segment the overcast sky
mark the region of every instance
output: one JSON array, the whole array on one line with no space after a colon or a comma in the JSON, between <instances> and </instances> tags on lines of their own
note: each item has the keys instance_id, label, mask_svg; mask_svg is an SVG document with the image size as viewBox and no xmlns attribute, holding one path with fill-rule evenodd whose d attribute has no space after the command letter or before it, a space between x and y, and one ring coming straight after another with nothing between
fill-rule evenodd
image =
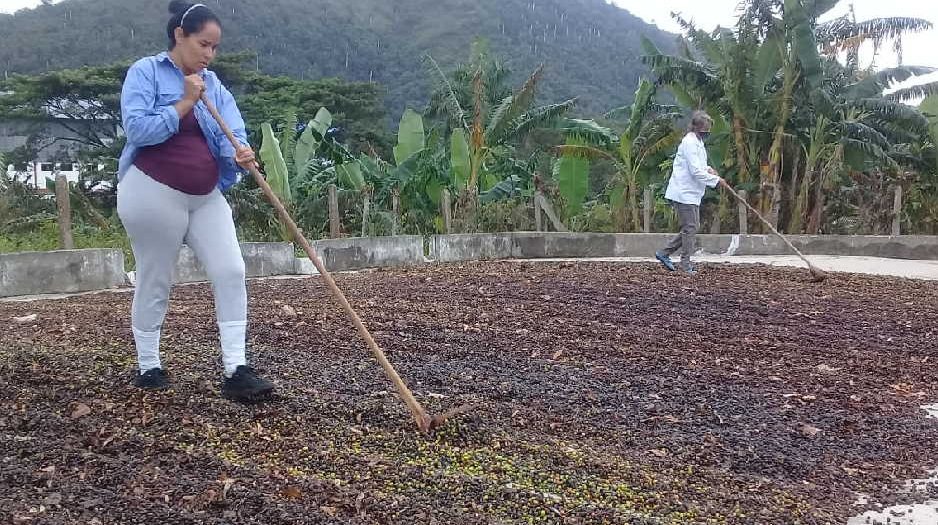
<instances>
[{"instance_id":1,"label":"overcast sky","mask_svg":"<svg viewBox=\"0 0 938 525\"><path fill-rule=\"evenodd\" d=\"M675 32L680 30L670 16L670 12L680 12L684 18L692 19L699 27L710 30L719 25L732 26L739 0L607 0L664 29ZM882 17L904 16L924 18L938 24L938 0L842 0L826 19L848 12L850 3L854 5L858 20ZM938 28L926 32L906 37L904 41L904 63L908 65L918 65L938 67ZM39 0L0 0L0 12L13 12L19 9L39 5ZM886 49L876 59L876 67L890 67L896 65L897 57ZM872 59L869 49L865 54L867 60ZM932 75L930 79L938 80L938 75Z\"/></svg>"},{"instance_id":2,"label":"overcast sky","mask_svg":"<svg viewBox=\"0 0 938 525\"><path fill-rule=\"evenodd\" d=\"M739 0L612 0L613 3L668 31L679 32L680 28L672 19L671 12L679 12L683 18L693 20L699 28L711 30L720 25L727 27L733 26ZM858 20L888 17L912 17L923 18L938 25L938 0L842 0L822 21L846 14L852 3ZM904 64L938 67L938 28L929 31L903 37ZM875 58L877 67L891 67L897 65L898 59L887 44ZM862 57L868 63L873 60L872 45L867 45ZM910 82L938 81L938 74L932 74Z\"/></svg>"}]
</instances>

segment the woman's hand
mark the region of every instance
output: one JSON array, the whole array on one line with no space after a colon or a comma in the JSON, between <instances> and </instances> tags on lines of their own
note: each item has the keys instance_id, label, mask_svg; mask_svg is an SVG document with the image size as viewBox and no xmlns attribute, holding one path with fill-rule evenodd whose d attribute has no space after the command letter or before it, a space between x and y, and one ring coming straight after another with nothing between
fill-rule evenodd
<instances>
[{"instance_id":1,"label":"woman's hand","mask_svg":"<svg viewBox=\"0 0 938 525\"><path fill-rule=\"evenodd\" d=\"M256 167L256 161L254 152L250 147L242 146L236 150L235 160L243 169L249 170Z\"/></svg>"},{"instance_id":2,"label":"woman's hand","mask_svg":"<svg viewBox=\"0 0 938 525\"><path fill-rule=\"evenodd\" d=\"M203 78L197 74L189 75L184 78L184 99L194 104L199 101L206 88Z\"/></svg>"}]
</instances>

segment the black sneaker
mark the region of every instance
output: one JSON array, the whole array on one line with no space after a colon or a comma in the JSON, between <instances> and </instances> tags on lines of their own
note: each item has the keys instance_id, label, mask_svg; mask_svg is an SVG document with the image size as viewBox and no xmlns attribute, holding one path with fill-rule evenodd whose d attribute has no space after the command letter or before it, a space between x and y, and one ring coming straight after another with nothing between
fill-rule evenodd
<instances>
[{"instance_id":1,"label":"black sneaker","mask_svg":"<svg viewBox=\"0 0 938 525\"><path fill-rule=\"evenodd\" d=\"M273 383L258 376L255 370L245 365L237 366L236 372L230 378L226 378L221 389L223 397L232 400L242 402L254 402L263 400L270 397L275 388Z\"/></svg>"},{"instance_id":2,"label":"black sneaker","mask_svg":"<svg viewBox=\"0 0 938 525\"><path fill-rule=\"evenodd\" d=\"M147 390L164 390L170 388L170 386L167 373L161 368L153 368L142 374L139 373L139 370L135 371L135 377L133 383L136 387Z\"/></svg>"}]
</instances>

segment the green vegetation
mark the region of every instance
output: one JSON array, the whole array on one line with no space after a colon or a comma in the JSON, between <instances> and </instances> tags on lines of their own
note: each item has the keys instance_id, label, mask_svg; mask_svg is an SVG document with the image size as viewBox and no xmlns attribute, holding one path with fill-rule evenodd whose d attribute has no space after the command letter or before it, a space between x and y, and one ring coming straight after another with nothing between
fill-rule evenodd
<instances>
[{"instance_id":1,"label":"green vegetation","mask_svg":"<svg viewBox=\"0 0 938 525\"><path fill-rule=\"evenodd\" d=\"M640 37L644 35L670 50L673 37L603 0L399 0L392 2L381 0L220 0L209 4L222 18L225 31L223 46L225 52L256 51L249 68L271 75L286 75L300 79L340 78L350 81L379 83L393 121L408 107L424 109L431 86L424 69L423 56L430 54L447 69L464 59L466 48L480 36L491 42L493 52L512 59L513 85L524 81L522 76L544 63L546 85L542 95L548 100L564 100L579 96L582 110L598 112L620 103L621 84L633 85L645 68L640 61ZM8 73L36 74L45 71L131 60L166 48L165 25L167 0L72 0L11 15L0 15L0 63ZM320 101L315 109L322 105L334 109L333 101Z\"/></svg>"},{"instance_id":2,"label":"green vegetation","mask_svg":"<svg viewBox=\"0 0 938 525\"><path fill-rule=\"evenodd\" d=\"M641 231L642 193L652 189L655 229L669 227L673 217L662 194L688 112L704 108L716 119L709 149L712 164L786 233L889 233L895 186L903 189L902 225L904 233L938 232L938 82L885 94L894 83L934 71L929 67L905 66L879 71L858 67L857 46L868 40L883 43L931 26L928 21L906 18L858 21L849 16L824 24L815 23L833 1L746 0L735 28L705 32L682 20L685 36L675 55L646 38L642 57L651 72L633 85L614 84L620 103L588 120L583 97L557 95L558 79L536 64L521 77L499 56L497 41L476 40L463 63L452 64L433 53L416 56L429 91L418 103L389 117L382 102L379 84L272 77L256 71L249 54L226 55L215 69L236 92L269 180L308 237L319 238L329 233L328 187L336 186L343 235L432 234L447 231L507 231L533 228L532 196L539 190L555 207L561 220L573 231ZM11 77L2 88L13 93L0 98L0 118L50 122L53 112L84 120L99 117L117 119L119 90L126 63ZM92 190L97 180L112 180L121 138L112 127L77 137L85 172L71 193L79 239L127 247L114 211L113 193ZM17 182L3 178L0 190L0 250L51 247L54 206ZM228 194L243 240L289 240L252 180L247 180ZM709 194L703 214L709 230L735 231L735 205L725 193ZM48 140L37 133L26 146L6 155L9 162L20 165ZM410 5L376 10L403 17ZM387 131L386 122L400 115L396 137ZM55 9L85 7L84 1L74 0ZM451 222L442 215L449 195ZM534 13L551 10L551 4L537 4ZM47 6L29 15L58 13ZM590 55L600 57L603 47L595 44ZM923 97L920 109L905 103Z\"/></svg>"}]
</instances>

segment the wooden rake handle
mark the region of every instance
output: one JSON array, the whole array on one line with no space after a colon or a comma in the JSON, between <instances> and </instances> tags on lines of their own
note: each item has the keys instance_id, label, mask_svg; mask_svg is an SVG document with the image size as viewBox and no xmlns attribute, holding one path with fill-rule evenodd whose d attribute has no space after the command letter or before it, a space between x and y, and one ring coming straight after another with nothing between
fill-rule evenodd
<instances>
[{"instance_id":1,"label":"wooden rake handle","mask_svg":"<svg viewBox=\"0 0 938 525\"><path fill-rule=\"evenodd\" d=\"M724 181L722 185L727 190L740 202L744 204L753 214L779 238L795 253L804 261L812 272L821 272L807 258L803 253L799 250L766 219L733 189L729 184Z\"/></svg>"},{"instance_id":2,"label":"wooden rake handle","mask_svg":"<svg viewBox=\"0 0 938 525\"><path fill-rule=\"evenodd\" d=\"M420 431L425 433L429 431L431 426L431 419L393 367L339 287L309 242L301 232L295 222L255 165L249 169L258 185L275 209L279 218L287 227L294 240L299 243L321 275L335 299L337 300L364 340L410 410ZM201 100L224 132L233 146L238 149L241 145L214 105L203 93Z\"/></svg>"}]
</instances>

